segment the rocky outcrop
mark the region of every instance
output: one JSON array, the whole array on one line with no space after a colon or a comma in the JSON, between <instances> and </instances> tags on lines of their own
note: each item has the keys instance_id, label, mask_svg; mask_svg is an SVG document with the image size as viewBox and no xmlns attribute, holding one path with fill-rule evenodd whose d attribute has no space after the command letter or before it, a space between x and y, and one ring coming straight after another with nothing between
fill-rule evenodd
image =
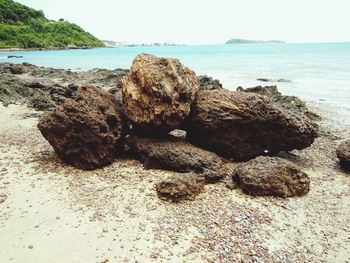
<instances>
[{"instance_id":1,"label":"rocky outcrop","mask_svg":"<svg viewBox=\"0 0 350 263\"><path fill-rule=\"evenodd\" d=\"M131 149L134 156L141 160L146 168L150 168L170 170L184 173L188 172L201 173L209 183L215 182L223 178L227 173L226 165L224 160L214 153L204 150L192 145L188 142L182 139L169 135L153 137L146 137L139 135L133 134L126 137L127 144Z\"/></svg>"},{"instance_id":2,"label":"rocky outcrop","mask_svg":"<svg viewBox=\"0 0 350 263\"><path fill-rule=\"evenodd\" d=\"M308 117L310 119L314 121L320 121L321 117L315 113L309 111L307 107L305 102L299 99L298 97L294 96L283 95L278 91L277 86L255 86L257 87L247 88L245 89L241 87L237 87L237 91L248 92L260 94L266 96L270 98L284 108L288 110L290 110L297 113L301 113Z\"/></svg>"},{"instance_id":3,"label":"rocky outcrop","mask_svg":"<svg viewBox=\"0 0 350 263\"><path fill-rule=\"evenodd\" d=\"M198 76L198 78L200 83L199 90L207 90L222 89L223 87L219 80L213 78L206 75L205 75Z\"/></svg>"},{"instance_id":4,"label":"rocky outcrop","mask_svg":"<svg viewBox=\"0 0 350 263\"><path fill-rule=\"evenodd\" d=\"M241 165L234 171L233 180L246 193L256 196L275 196L284 197L301 196L308 193L310 186L310 181L308 177L300 168L288 161L277 157L259 157Z\"/></svg>"},{"instance_id":5,"label":"rocky outcrop","mask_svg":"<svg viewBox=\"0 0 350 263\"><path fill-rule=\"evenodd\" d=\"M184 200L194 200L200 193L204 191L204 179L195 174L189 173L184 174L176 174L169 177L161 181L156 184L156 190L159 198L163 200L169 201L176 202Z\"/></svg>"},{"instance_id":6,"label":"rocky outcrop","mask_svg":"<svg viewBox=\"0 0 350 263\"><path fill-rule=\"evenodd\" d=\"M276 79L278 80L274 79L263 78L259 78L256 80L263 82L280 82L289 83L293 81L286 79Z\"/></svg>"},{"instance_id":7,"label":"rocky outcrop","mask_svg":"<svg viewBox=\"0 0 350 263\"><path fill-rule=\"evenodd\" d=\"M78 89L73 95L71 99L67 99L64 103L56 108L53 112L42 117L37 125L43 135L53 147L60 158L66 162L73 165L78 168L88 170L98 168L111 163L114 158L117 147L123 138L124 128L117 100L113 95L109 93L92 86L85 86Z\"/></svg>"},{"instance_id":8,"label":"rocky outcrop","mask_svg":"<svg viewBox=\"0 0 350 263\"><path fill-rule=\"evenodd\" d=\"M155 56L144 54L140 54L134 60L129 75L124 79L122 87L125 113L128 118L136 127L152 133L167 133L172 130L178 128L182 122L188 115L199 88L199 82L194 72L181 64L177 59L160 58Z\"/></svg>"},{"instance_id":9,"label":"rocky outcrop","mask_svg":"<svg viewBox=\"0 0 350 263\"><path fill-rule=\"evenodd\" d=\"M340 164L345 168L349 169L350 167L350 140L349 140L342 142L338 147L336 153L337 151L337 156L340 160Z\"/></svg>"},{"instance_id":10,"label":"rocky outcrop","mask_svg":"<svg viewBox=\"0 0 350 263\"><path fill-rule=\"evenodd\" d=\"M63 103L66 99L71 97L72 91L76 90L79 86L90 85L92 84L100 88L107 90L111 90L115 93L121 90L121 80L128 72L128 70L118 69L113 70L99 69L95 69L84 72L84 71L75 72L67 70L47 68L35 66L28 63L19 64L5 63L0 63L0 101L5 105L16 103L26 104L40 111L44 111L49 110Z\"/></svg>"},{"instance_id":11,"label":"rocky outcrop","mask_svg":"<svg viewBox=\"0 0 350 263\"><path fill-rule=\"evenodd\" d=\"M198 146L215 152L225 157L237 160L248 160L260 155L271 155L283 151L289 151L295 149L302 149L311 145L317 135L317 127L310 120L303 116L287 111L266 97L254 93L236 92L220 89L222 90L204 91L199 92L197 100L193 105L191 114L183 127L187 130L187 139L194 144Z\"/></svg>"}]
</instances>

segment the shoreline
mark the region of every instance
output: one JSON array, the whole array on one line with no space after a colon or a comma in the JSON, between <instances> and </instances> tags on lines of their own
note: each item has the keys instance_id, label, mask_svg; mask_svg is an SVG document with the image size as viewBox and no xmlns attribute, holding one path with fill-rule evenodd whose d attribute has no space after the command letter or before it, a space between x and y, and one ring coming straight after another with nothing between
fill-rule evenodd
<instances>
[{"instance_id":1,"label":"shoreline","mask_svg":"<svg viewBox=\"0 0 350 263\"><path fill-rule=\"evenodd\" d=\"M111 47L79 47L75 48L26 48L0 48L0 53L3 52L3 53L8 52L22 52L39 51L60 51L79 50L85 50L96 49L109 48L113 48Z\"/></svg>"}]
</instances>

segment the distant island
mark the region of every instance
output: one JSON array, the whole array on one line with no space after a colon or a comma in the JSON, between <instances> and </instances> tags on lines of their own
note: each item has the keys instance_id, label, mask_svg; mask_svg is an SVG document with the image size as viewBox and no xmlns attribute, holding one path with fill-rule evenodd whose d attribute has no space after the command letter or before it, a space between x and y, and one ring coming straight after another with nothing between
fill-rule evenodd
<instances>
[{"instance_id":1,"label":"distant island","mask_svg":"<svg viewBox=\"0 0 350 263\"><path fill-rule=\"evenodd\" d=\"M253 40L241 39L236 38L228 40L225 44L248 44L265 43L285 43L284 41L276 40L270 40L266 41L258 40Z\"/></svg>"},{"instance_id":2,"label":"distant island","mask_svg":"<svg viewBox=\"0 0 350 263\"><path fill-rule=\"evenodd\" d=\"M59 21L48 20L42 11L36 10L11 0L0 0L0 49L16 48L25 49L76 48L103 47L106 45L103 42L81 28L78 25L70 23L61 18Z\"/></svg>"}]
</instances>

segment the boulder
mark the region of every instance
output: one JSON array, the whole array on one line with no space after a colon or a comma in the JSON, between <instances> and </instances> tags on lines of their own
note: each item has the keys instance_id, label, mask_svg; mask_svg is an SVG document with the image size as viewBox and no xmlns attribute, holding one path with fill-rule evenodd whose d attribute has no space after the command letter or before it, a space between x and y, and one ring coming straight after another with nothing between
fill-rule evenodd
<instances>
[{"instance_id":1,"label":"boulder","mask_svg":"<svg viewBox=\"0 0 350 263\"><path fill-rule=\"evenodd\" d=\"M206 75L205 75L198 76L198 78L200 83L199 90L207 90L222 89L223 87L219 80L213 78Z\"/></svg>"},{"instance_id":2,"label":"boulder","mask_svg":"<svg viewBox=\"0 0 350 263\"><path fill-rule=\"evenodd\" d=\"M204 180L199 176L195 174L189 173L184 174L176 174L162 180L156 184L156 190L159 198L163 200L169 201L176 202L184 200L194 200L200 193L204 191Z\"/></svg>"},{"instance_id":3,"label":"boulder","mask_svg":"<svg viewBox=\"0 0 350 263\"><path fill-rule=\"evenodd\" d=\"M199 82L194 72L181 64L178 59L162 58L145 54L140 54L134 60L129 74L123 79L122 88L125 113L128 118L136 127L152 133L167 133L172 130L178 128L182 122L188 115L199 88Z\"/></svg>"},{"instance_id":4,"label":"boulder","mask_svg":"<svg viewBox=\"0 0 350 263\"><path fill-rule=\"evenodd\" d=\"M216 154L199 148L186 141L186 140L169 135L157 136L157 138L153 137L144 137L140 135L132 134L126 137L127 144L130 148L132 153L140 160L143 162L145 168L154 169L161 169L170 170L182 173L191 172L198 173L202 173L208 183L215 182L223 178L227 173L226 165L224 160Z\"/></svg>"},{"instance_id":5,"label":"boulder","mask_svg":"<svg viewBox=\"0 0 350 263\"><path fill-rule=\"evenodd\" d=\"M284 108L295 112L297 113L301 113L308 117L310 119L314 121L320 121L321 117L315 113L309 111L306 105L306 103L299 98L295 96L282 95L282 94L278 91L277 86L255 86L257 87L247 88L245 89L241 87L237 87L237 91L248 92L260 94L266 96L270 98L275 102Z\"/></svg>"},{"instance_id":6,"label":"boulder","mask_svg":"<svg viewBox=\"0 0 350 263\"><path fill-rule=\"evenodd\" d=\"M111 163L114 158L117 148L123 139L124 127L120 108L116 99L112 94L101 90L93 86L82 86L73 95L71 99L67 99L63 104L58 106L53 112L43 116L39 121L38 127L42 134L49 142L53 147L60 158L64 161L78 168L89 170L98 168Z\"/></svg>"},{"instance_id":7,"label":"boulder","mask_svg":"<svg viewBox=\"0 0 350 263\"><path fill-rule=\"evenodd\" d=\"M337 156L340 160L340 164L345 168L350 168L350 140L349 140L342 142L338 147L336 153L337 151Z\"/></svg>"},{"instance_id":8,"label":"boulder","mask_svg":"<svg viewBox=\"0 0 350 263\"><path fill-rule=\"evenodd\" d=\"M268 157L262 156L243 164L235 169L233 176L233 181L246 193L255 196L275 196L284 197L301 196L308 193L310 185L310 181L307 175L298 167L289 161L276 157Z\"/></svg>"},{"instance_id":9,"label":"boulder","mask_svg":"<svg viewBox=\"0 0 350 263\"><path fill-rule=\"evenodd\" d=\"M317 135L317 126L304 116L286 110L266 97L254 93L236 92L220 89L222 90L204 91L199 92L196 102L193 104L191 114L184 125L184 127L187 132L187 139L192 143L202 148L215 152L220 155L227 158L232 158L236 160L248 160L260 155L270 155L275 154L281 151L289 151L295 149L302 149L311 145Z\"/></svg>"}]
</instances>

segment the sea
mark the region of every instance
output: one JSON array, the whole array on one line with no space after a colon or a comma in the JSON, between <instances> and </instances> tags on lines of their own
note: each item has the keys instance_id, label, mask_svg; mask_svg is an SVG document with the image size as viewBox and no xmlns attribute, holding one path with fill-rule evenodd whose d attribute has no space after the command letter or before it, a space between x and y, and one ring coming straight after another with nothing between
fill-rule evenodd
<instances>
[{"instance_id":1,"label":"sea","mask_svg":"<svg viewBox=\"0 0 350 263\"><path fill-rule=\"evenodd\" d=\"M245 87L253 87L259 85L277 85L282 94L295 95L307 101L320 103L334 109L341 121L350 125L350 43L268 43L266 44L197 45L169 46L137 46L110 48L102 48L82 50L29 51L13 52L0 52L0 62L8 62L19 63L26 62L41 66L68 69L75 71L86 70L94 68L105 68L109 69L122 68L130 68L133 60L136 55L143 52L159 56L177 58L185 65L193 70L199 75L208 75L220 80L225 88L235 90L238 86ZM23 56L23 58L9 59L9 55ZM258 81L259 78L266 78L272 80L271 82ZM286 82L277 82L278 79L289 80Z\"/></svg>"}]
</instances>

